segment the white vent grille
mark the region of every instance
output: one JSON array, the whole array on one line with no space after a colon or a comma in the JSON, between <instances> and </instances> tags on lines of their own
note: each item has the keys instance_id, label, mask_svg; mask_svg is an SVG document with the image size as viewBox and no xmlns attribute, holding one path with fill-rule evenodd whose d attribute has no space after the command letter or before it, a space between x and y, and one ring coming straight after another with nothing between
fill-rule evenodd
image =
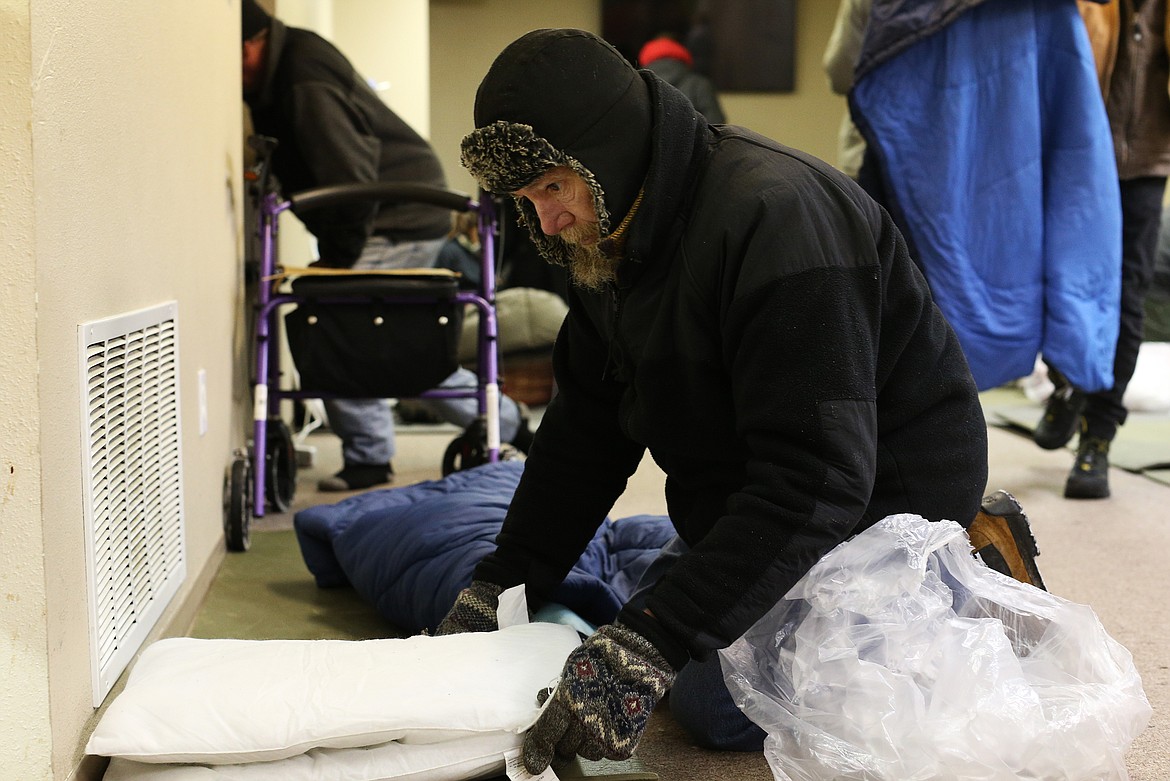
<instances>
[{"instance_id":1,"label":"white vent grille","mask_svg":"<svg viewBox=\"0 0 1170 781\"><path fill-rule=\"evenodd\" d=\"M186 578L181 479L177 336L177 303L169 304L80 325L83 447L85 488L84 504L89 582L91 654L94 706L100 705Z\"/></svg>"}]
</instances>

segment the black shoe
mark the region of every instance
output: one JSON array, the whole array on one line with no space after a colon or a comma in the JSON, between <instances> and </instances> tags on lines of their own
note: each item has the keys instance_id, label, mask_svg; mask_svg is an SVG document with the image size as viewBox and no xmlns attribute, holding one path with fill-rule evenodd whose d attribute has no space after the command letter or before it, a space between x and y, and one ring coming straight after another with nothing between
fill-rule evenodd
<instances>
[{"instance_id":1,"label":"black shoe","mask_svg":"<svg viewBox=\"0 0 1170 781\"><path fill-rule=\"evenodd\" d=\"M1079 444L1075 461L1066 481L1064 497L1075 499L1091 499L1106 498L1110 496L1110 490L1108 482L1108 453L1111 441L1098 437L1082 435Z\"/></svg>"},{"instance_id":2,"label":"black shoe","mask_svg":"<svg viewBox=\"0 0 1170 781\"><path fill-rule=\"evenodd\" d=\"M975 520L967 530L976 556L992 569L1022 582L1030 584L1042 590L1046 589L1035 560L1040 554L1028 520L1017 500L1008 492L999 490L983 499Z\"/></svg>"},{"instance_id":3,"label":"black shoe","mask_svg":"<svg viewBox=\"0 0 1170 781\"><path fill-rule=\"evenodd\" d=\"M1056 388L1046 402L1044 415L1037 425L1032 436L1035 443L1042 448L1052 450L1064 447L1071 439L1077 428L1086 400L1084 394L1069 385Z\"/></svg>"},{"instance_id":4,"label":"black shoe","mask_svg":"<svg viewBox=\"0 0 1170 781\"><path fill-rule=\"evenodd\" d=\"M318 490L325 492L336 492L361 490L390 483L393 475L393 470L391 464L346 464L343 469L333 476L322 479L318 482Z\"/></svg>"},{"instance_id":5,"label":"black shoe","mask_svg":"<svg viewBox=\"0 0 1170 781\"><path fill-rule=\"evenodd\" d=\"M398 400L394 408L398 421L405 425L416 424L427 424L432 425L444 423L444 419L437 415L417 399Z\"/></svg>"}]
</instances>

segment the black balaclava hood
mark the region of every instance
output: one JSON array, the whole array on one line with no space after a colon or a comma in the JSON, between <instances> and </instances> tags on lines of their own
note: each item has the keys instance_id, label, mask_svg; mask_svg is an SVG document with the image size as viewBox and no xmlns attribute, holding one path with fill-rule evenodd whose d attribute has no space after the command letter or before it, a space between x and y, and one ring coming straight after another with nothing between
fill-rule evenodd
<instances>
[{"instance_id":1,"label":"black balaclava hood","mask_svg":"<svg viewBox=\"0 0 1170 781\"><path fill-rule=\"evenodd\" d=\"M609 235L634 204L649 166L652 113L648 88L638 71L611 45L590 32L572 29L544 29L533 31L514 41L497 57L478 89L474 110L475 130L462 140L462 164L488 193L507 194L526 186L548 170L564 164L584 178L593 193L602 239ZM517 198L520 211L540 249L553 261L549 239L542 234L530 203Z\"/></svg>"},{"instance_id":2,"label":"black balaclava hood","mask_svg":"<svg viewBox=\"0 0 1170 781\"><path fill-rule=\"evenodd\" d=\"M249 40L270 26L272 18L255 0L242 0L241 7L241 29L243 42Z\"/></svg>"}]
</instances>

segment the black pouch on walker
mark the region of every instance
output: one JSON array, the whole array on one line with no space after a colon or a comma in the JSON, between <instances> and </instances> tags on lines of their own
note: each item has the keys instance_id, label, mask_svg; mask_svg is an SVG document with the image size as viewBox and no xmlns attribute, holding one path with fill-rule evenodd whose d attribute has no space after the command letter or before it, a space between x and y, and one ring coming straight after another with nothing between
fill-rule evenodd
<instances>
[{"instance_id":1,"label":"black pouch on walker","mask_svg":"<svg viewBox=\"0 0 1170 781\"><path fill-rule=\"evenodd\" d=\"M463 305L454 299L459 287L455 277L351 276L338 277L301 277L292 282L292 292L302 300L284 319L289 348L300 377L300 388L355 398L413 397L436 386L458 368L457 349L461 329Z\"/></svg>"}]
</instances>

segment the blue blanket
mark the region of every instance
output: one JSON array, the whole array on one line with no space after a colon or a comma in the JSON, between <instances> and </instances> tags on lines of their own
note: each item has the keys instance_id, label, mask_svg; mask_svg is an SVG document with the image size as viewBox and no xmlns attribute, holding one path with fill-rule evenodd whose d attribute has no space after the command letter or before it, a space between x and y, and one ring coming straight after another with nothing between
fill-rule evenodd
<instances>
[{"instance_id":1,"label":"blue blanket","mask_svg":"<svg viewBox=\"0 0 1170 781\"><path fill-rule=\"evenodd\" d=\"M860 74L850 99L853 116L881 165L888 207L914 247L937 302L957 334L980 390L1031 374L1039 351L1083 391L1111 388L1113 359L1118 330L1120 271L1120 201L1111 136L1084 27L1074 4L1039 0L986 0L926 37L911 41L916 27L931 21L940 10L973 3L875 1L864 59L869 64L879 59L871 49L899 52ZM903 49L888 38L900 32L910 45Z\"/></svg>"},{"instance_id":2,"label":"blue blanket","mask_svg":"<svg viewBox=\"0 0 1170 781\"><path fill-rule=\"evenodd\" d=\"M507 461L454 473L444 479L360 494L334 504L309 508L294 515L294 525L304 560L321 588L350 585L382 615L403 631L413 633L434 628L453 603L459 591L470 583L474 567L491 549L523 469L523 462ZM649 563L675 534L668 518L661 516L634 516L618 520L606 520L553 598L596 626L612 621Z\"/></svg>"}]
</instances>

